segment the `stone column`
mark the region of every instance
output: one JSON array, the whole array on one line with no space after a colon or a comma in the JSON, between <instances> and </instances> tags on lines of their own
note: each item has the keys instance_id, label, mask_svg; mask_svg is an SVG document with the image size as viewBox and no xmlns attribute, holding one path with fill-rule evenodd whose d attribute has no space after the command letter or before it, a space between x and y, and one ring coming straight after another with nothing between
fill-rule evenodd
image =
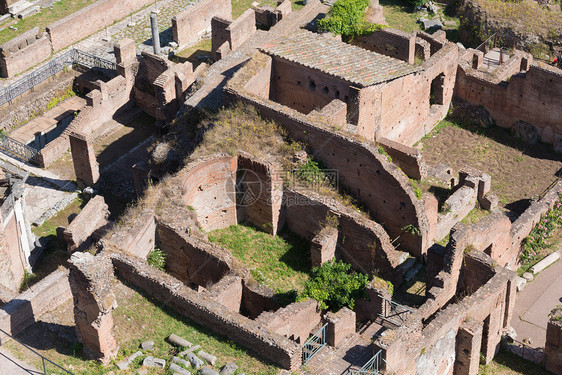
<instances>
[{"instance_id":1,"label":"stone column","mask_svg":"<svg viewBox=\"0 0 562 375\"><path fill-rule=\"evenodd\" d=\"M559 306L550 312L546 335L545 351L546 359L546 363L545 365L546 369L556 375L562 375L562 306Z\"/></svg>"},{"instance_id":2,"label":"stone column","mask_svg":"<svg viewBox=\"0 0 562 375\"><path fill-rule=\"evenodd\" d=\"M94 256L89 253L76 252L72 255L70 261L70 273L69 280L74 302L74 313L77 336L79 340L84 346L85 353L90 357L100 361L104 364L108 364L117 355L118 347L112 333L113 321L111 311L117 307L115 297L112 291L111 284L113 278L112 265L110 259L103 255Z\"/></svg>"},{"instance_id":3,"label":"stone column","mask_svg":"<svg viewBox=\"0 0 562 375\"><path fill-rule=\"evenodd\" d=\"M73 162L78 186L81 188L94 185L98 181L100 176L99 172L99 168L90 136L82 133L72 132L69 137Z\"/></svg>"},{"instance_id":4,"label":"stone column","mask_svg":"<svg viewBox=\"0 0 562 375\"><path fill-rule=\"evenodd\" d=\"M152 35L152 39L154 54L159 55L161 54L161 48L160 44L159 31L157 17L157 13L153 12L150 15L151 27Z\"/></svg>"}]
</instances>

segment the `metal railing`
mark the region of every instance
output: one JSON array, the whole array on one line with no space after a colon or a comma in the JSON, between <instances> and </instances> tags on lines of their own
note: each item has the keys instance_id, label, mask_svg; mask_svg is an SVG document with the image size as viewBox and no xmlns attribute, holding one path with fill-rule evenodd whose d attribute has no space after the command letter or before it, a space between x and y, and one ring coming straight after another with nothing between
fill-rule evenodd
<instances>
[{"instance_id":1,"label":"metal railing","mask_svg":"<svg viewBox=\"0 0 562 375\"><path fill-rule=\"evenodd\" d=\"M530 361L534 363L539 364L543 363L545 356L544 352L542 348L533 348L529 346L523 342L516 340L510 337L503 337L505 347L512 353L520 357L525 360Z\"/></svg>"},{"instance_id":2,"label":"metal railing","mask_svg":"<svg viewBox=\"0 0 562 375\"><path fill-rule=\"evenodd\" d=\"M4 330L0 329L0 332L4 334L33 353L41 358L43 371L41 374L43 375L47 375L47 373L46 362L51 364L55 366L59 369L70 375L74 375L74 374L57 364L40 354L30 347L16 339Z\"/></svg>"},{"instance_id":3,"label":"metal railing","mask_svg":"<svg viewBox=\"0 0 562 375\"><path fill-rule=\"evenodd\" d=\"M354 372L351 372L352 375L362 375L366 374L373 375L379 374L381 370L382 354L382 350L379 350L362 368Z\"/></svg>"},{"instance_id":4,"label":"metal railing","mask_svg":"<svg viewBox=\"0 0 562 375\"><path fill-rule=\"evenodd\" d=\"M9 155L17 157L29 163L38 164L38 150L32 147L22 143L4 134L0 134L0 151Z\"/></svg>"},{"instance_id":5,"label":"metal railing","mask_svg":"<svg viewBox=\"0 0 562 375\"><path fill-rule=\"evenodd\" d=\"M385 321L387 321L396 326L401 326L409 317L413 310L407 307L390 300L380 295L378 296L383 299L383 309L382 314L379 314L379 317Z\"/></svg>"},{"instance_id":6,"label":"metal railing","mask_svg":"<svg viewBox=\"0 0 562 375\"><path fill-rule=\"evenodd\" d=\"M303 346L302 364L304 365L321 349L326 345L326 328L328 324L327 323L322 326L323 327L310 338L307 341Z\"/></svg>"},{"instance_id":7,"label":"metal railing","mask_svg":"<svg viewBox=\"0 0 562 375\"><path fill-rule=\"evenodd\" d=\"M13 100L24 93L33 89L34 87L68 67L78 65L88 69L98 68L105 72L116 71L116 64L110 61L94 55L76 49L72 49L59 56L12 84L4 88L0 89L0 106Z\"/></svg>"},{"instance_id":8,"label":"metal railing","mask_svg":"<svg viewBox=\"0 0 562 375\"><path fill-rule=\"evenodd\" d=\"M76 49L73 49L73 64L79 65L88 69L98 68L109 71L116 71L116 63L102 58L98 56Z\"/></svg>"}]
</instances>

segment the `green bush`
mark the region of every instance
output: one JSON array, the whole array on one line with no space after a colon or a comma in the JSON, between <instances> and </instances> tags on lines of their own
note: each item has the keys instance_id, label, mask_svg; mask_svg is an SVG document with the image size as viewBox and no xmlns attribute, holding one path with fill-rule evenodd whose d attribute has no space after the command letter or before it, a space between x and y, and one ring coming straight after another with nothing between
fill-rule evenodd
<instances>
[{"instance_id":1,"label":"green bush","mask_svg":"<svg viewBox=\"0 0 562 375\"><path fill-rule=\"evenodd\" d=\"M318 22L318 30L322 32L330 32L335 35L341 34L344 38L350 38L357 35L362 35L369 34L376 30L381 29L383 25L375 25L364 21L365 9L369 4L369 0L337 0L332 7L329 13L329 17L322 19Z\"/></svg>"},{"instance_id":2,"label":"green bush","mask_svg":"<svg viewBox=\"0 0 562 375\"><path fill-rule=\"evenodd\" d=\"M150 252L147 259L148 264L155 268L160 269L158 270L164 271L165 266L166 262L166 256L160 249L156 248Z\"/></svg>"},{"instance_id":3,"label":"green bush","mask_svg":"<svg viewBox=\"0 0 562 375\"><path fill-rule=\"evenodd\" d=\"M353 309L356 300L367 295L365 288L369 281L369 276L352 270L351 265L340 261L333 261L323 264L322 266L313 268L310 279L306 282L303 297L308 297L319 301L321 309L328 309L335 312L344 307L348 307Z\"/></svg>"}]
</instances>

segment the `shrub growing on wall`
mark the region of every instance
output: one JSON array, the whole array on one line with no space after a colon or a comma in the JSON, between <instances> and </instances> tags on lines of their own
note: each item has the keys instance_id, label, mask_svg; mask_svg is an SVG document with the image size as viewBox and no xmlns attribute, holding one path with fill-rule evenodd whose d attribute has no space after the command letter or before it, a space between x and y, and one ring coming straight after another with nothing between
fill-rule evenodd
<instances>
[{"instance_id":1,"label":"shrub growing on wall","mask_svg":"<svg viewBox=\"0 0 562 375\"><path fill-rule=\"evenodd\" d=\"M159 249L156 248L150 252L147 258L147 261L149 265L162 271L164 271L166 262L166 255Z\"/></svg>"},{"instance_id":2,"label":"shrub growing on wall","mask_svg":"<svg viewBox=\"0 0 562 375\"><path fill-rule=\"evenodd\" d=\"M324 309L328 309L335 312L344 307L348 307L353 309L356 300L367 295L365 288L369 281L369 276L352 270L351 265L340 261L333 261L323 264L322 266L313 268L310 279L306 282L303 296L315 299L320 303L320 308Z\"/></svg>"},{"instance_id":3,"label":"shrub growing on wall","mask_svg":"<svg viewBox=\"0 0 562 375\"><path fill-rule=\"evenodd\" d=\"M371 33L376 30L382 28L382 26L372 24L364 20L365 10L369 4L369 0L337 0L332 7L327 18L321 19L318 23L318 30L322 32L330 32L335 35L342 35L346 40L357 35L363 35Z\"/></svg>"}]
</instances>

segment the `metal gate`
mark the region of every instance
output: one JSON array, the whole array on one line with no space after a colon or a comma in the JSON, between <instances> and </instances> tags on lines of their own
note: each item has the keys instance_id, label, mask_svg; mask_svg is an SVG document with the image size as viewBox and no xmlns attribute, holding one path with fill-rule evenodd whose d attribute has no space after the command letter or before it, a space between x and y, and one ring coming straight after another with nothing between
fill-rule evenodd
<instances>
[{"instance_id":1,"label":"metal gate","mask_svg":"<svg viewBox=\"0 0 562 375\"><path fill-rule=\"evenodd\" d=\"M390 300L380 295L378 296L383 299L383 313L378 316L385 321L387 321L396 326L401 326L408 318L413 311L407 307L399 304Z\"/></svg>"},{"instance_id":2,"label":"metal gate","mask_svg":"<svg viewBox=\"0 0 562 375\"><path fill-rule=\"evenodd\" d=\"M322 326L322 328L311 337L306 342L303 347L302 364L304 365L322 348L326 345L326 328L328 324L327 323Z\"/></svg>"}]
</instances>

